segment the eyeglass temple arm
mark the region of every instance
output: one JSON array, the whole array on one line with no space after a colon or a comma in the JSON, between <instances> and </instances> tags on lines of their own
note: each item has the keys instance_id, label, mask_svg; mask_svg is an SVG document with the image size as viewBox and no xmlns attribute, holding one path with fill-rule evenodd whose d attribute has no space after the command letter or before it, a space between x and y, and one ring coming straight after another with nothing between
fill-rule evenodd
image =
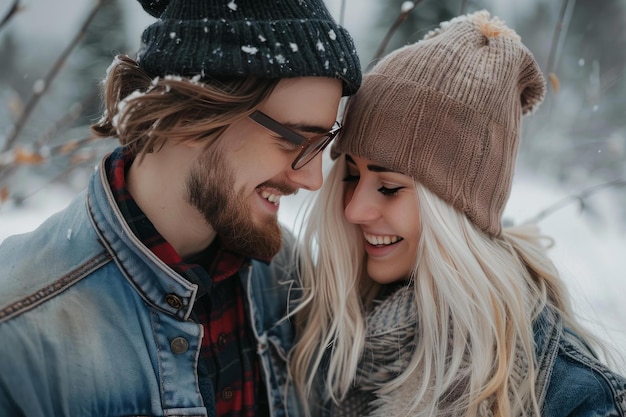
<instances>
[{"instance_id":1,"label":"eyeglass temple arm","mask_svg":"<svg viewBox=\"0 0 626 417\"><path fill-rule=\"evenodd\" d=\"M258 123L268 128L278 134L282 136L286 139L298 145L303 145L306 141L306 139L297 133L287 128L263 113L259 111L254 111L249 117Z\"/></svg>"}]
</instances>

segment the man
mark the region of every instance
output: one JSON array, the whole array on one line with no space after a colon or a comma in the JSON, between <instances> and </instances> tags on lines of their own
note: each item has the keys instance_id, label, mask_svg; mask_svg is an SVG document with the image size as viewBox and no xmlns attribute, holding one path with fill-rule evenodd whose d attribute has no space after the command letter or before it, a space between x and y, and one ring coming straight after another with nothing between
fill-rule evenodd
<instances>
[{"instance_id":1,"label":"man","mask_svg":"<svg viewBox=\"0 0 626 417\"><path fill-rule=\"evenodd\" d=\"M103 87L105 113L92 128L99 136L116 136L123 146L104 158L86 190L63 211L51 217L34 232L6 239L0 247L0 416L229 416L298 415L298 405L286 384L285 356L293 337L290 321L283 319L288 310L291 284L289 239L284 239L276 217L280 198L302 189L317 190L322 184L321 152L337 133L336 114L341 96L355 93L362 77L351 37L333 21L321 0L188 0L142 1L144 9L160 19L145 29L137 60L118 55L109 69Z\"/></svg>"}]
</instances>

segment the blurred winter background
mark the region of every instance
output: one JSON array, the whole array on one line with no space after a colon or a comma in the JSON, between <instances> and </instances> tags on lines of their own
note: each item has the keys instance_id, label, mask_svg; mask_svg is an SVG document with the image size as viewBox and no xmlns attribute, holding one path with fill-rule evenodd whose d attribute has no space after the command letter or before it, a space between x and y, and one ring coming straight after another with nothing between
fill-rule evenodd
<instances>
[{"instance_id":1,"label":"blurred winter background","mask_svg":"<svg viewBox=\"0 0 626 417\"><path fill-rule=\"evenodd\" d=\"M505 214L514 223L535 219L556 242L552 253L574 297L575 307L587 324L626 355L626 168L626 0L530 0L518 3L507 0L424 0L410 3L399 0L326 0L330 11L353 34L364 68L369 65L390 28L398 27L390 36L385 51L419 40L425 33L458 14L486 8L512 26L535 55L549 81L549 92L541 109L526 121L511 199ZM52 213L62 208L84 187L97 160L117 144L114 140L90 141L88 124L99 116L98 83L116 53L136 54L142 29L153 21L134 0L0 0L0 241L10 235L32 230ZM296 197L282 201L281 218L288 226L298 226L297 208L312 195L302 192ZM72 40L82 33L78 42Z\"/></svg>"}]
</instances>

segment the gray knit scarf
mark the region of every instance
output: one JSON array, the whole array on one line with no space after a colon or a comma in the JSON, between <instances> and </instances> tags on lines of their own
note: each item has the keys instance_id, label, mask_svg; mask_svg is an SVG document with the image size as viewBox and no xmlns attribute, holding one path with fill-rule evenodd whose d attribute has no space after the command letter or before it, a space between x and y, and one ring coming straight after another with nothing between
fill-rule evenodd
<instances>
[{"instance_id":1,"label":"gray knit scarf","mask_svg":"<svg viewBox=\"0 0 626 417\"><path fill-rule=\"evenodd\" d=\"M413 286L403 285L393 290L389 296L379 299L368 313L366 320L366 338L354 387L340 404L331 406L331 417L387 417L412 416L406 412L406 407L417 389L417 383L421 382L420 375L415 375L414 384L410 382L404 384L399 390L383 395L377 394L376 390L397 376L406 369L415 350L418 321ZM487 399L480 404L478 414L482 417L492 417L493 400ZM458 397L453 390L443 395L446 399L439 404L445 408L446 403ZM456 387L462 392L463 381ZM523 373L523 364L517 364Z\"/></svg>"},{"instance_id":2,"label":"gray knit scarf","mask_svg":"<svg viewBox=\"0 0 626 417\"><path fill-rule=\"evenodd\" d=\"M338 405L333 405L331 412L332 417L359 417L379 415L378 411L381 407L379 396L374 393L376 389L400 374L408 365L415 347L415 336L417 329L417 312L412 286L402 285L389 295L376 300L366 319L366 335L363 352L360 361L354 388L350 390L345 400Z\"/></svg>"}]
</instances>

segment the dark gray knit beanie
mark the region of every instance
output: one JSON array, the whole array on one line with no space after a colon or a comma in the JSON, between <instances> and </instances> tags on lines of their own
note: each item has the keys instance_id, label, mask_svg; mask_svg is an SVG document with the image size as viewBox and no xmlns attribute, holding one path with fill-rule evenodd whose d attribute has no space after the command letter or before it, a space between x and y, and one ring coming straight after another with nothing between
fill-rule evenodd
<instances>
[{"instance_id":1,"label":"dark gray knit beanie","mask_svg":"<svg viewBox=\"0 0 626 417\"><path fill-rule=\"evenodd\" d=\"M306 76L334 77L343 81L343 95L354 94L362 82L360 64L353 41L348 32L334 21L322 0L139 0L145 10L159 20L145 29L142 35L142 43L137 59L140 66L152 76L176 75L224 78L254 76L265 78L288 78Z\"/></svg>"}]
</instances>

